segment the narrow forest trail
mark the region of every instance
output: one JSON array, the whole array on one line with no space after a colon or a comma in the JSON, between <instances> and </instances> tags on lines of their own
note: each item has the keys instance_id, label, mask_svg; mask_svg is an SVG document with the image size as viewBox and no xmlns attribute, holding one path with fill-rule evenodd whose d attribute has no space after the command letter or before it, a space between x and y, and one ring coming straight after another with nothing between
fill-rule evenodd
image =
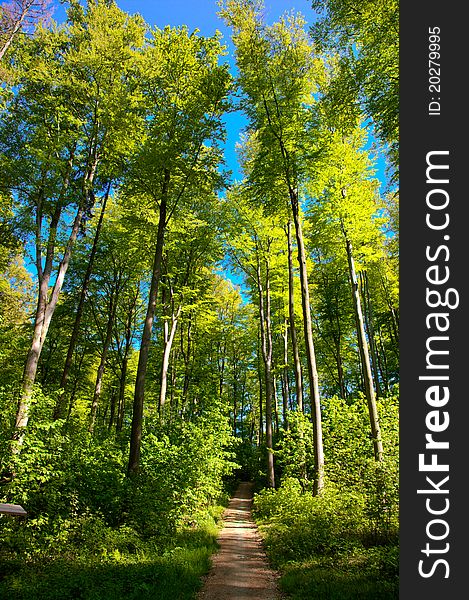
<instances>
[{"instance_id":1,"label":"narrow forest trail","mask_svg":"<svg viewBox=\"0 0 469 600\"><path fill-rule=\"evenodd\" d=\"M238 487L223 515L224 526L218 538L220 549L214 556L212 567L198 596L198 600L278 600L282 598L277 586L277 575L269 566L256 525L252 519L251 512L253 493L253 483L243 482Z\"/></svg>"}]
</instances>

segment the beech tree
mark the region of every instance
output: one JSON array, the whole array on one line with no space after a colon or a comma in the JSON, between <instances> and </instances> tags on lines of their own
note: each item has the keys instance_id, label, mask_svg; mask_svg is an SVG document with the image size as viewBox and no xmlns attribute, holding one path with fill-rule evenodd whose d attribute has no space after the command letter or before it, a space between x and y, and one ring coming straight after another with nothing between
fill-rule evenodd
<instances>
[{"instance_id":1,"label":"beech tree","mask_svg":"<svg viewBox=\"0 0 469 600\"><path fill-rule=\"evenodd\" d=\"M284 375L289 360L285 356L285 348L287 333L285 329L288 313L287 302L287 293L289 274L285 234L278 222L282 220L276 215L265 214L266 210L263 206L255 206L251 184L245 181L230 191L228 197L231 207L231 227L228 233L227 248L233 268L244 275L246 285L249 290L252 302L256 304L258 316L259 340L259 352L263 365L263 374L259 376L265 390L265 394L260 394L260 410L265 395L265 441L267 453L267 477L269 486L275 487L273 451L273 422L278 433L279 411L277 404L276 375ZM284 378L283 383L283 422L287 425L288 404ZM281 345L276 345L276 336L283 338ZM249 166L245 160L243 169L247 170ZM264 418L260 415L261 424ZM278 335L279 330L283 332Z\"/></svg>"},{"instance_id":2,"label":"beech tree","mask_svg":"<svg viewBox=\"0 0 469 600\"><path fill-rule=\"evenodd\" d=\"M153 263L147 310L141 339L134 399L131 441L128 474L136 473L139 468L143 415L145 381L155 312L161 278L166 229L171 218L182 211L185 203L198 187L209 188L217 185L218 177L216 170L221 156L217 145L223 134L221 116L226 108L226 96L231 79L225 66L219 66L217 62L223 50L218 37L204 38L183 28L172 29L168 27L163 30L154 29L140 67L146 111L146 129L140 152L135 155L126 175L125 192L139 203L146 203L148 214L145 218L157 228L153 244Z\"/></svg>"},{"instance_id":3,"label":"beech tree","mask_svg":"<svg viewBox=\"0 0 469 600\"><path fill-rule=\"evenodd\" d=\"M2 152L2 169L5 174L2 185L18 194L22 203L22 221L24 228L34 232L34 259L39 285L33 335L24 370L23 384L16 415L15 440L21 445L28 419L29 407L41 352L61 291L76 240L86 224L95 201L95 194L108 179L134 142L134 135L129 135L129 122L136 122L132 115L132 92L124 73L130 73L132 59L143 42L144 27L140 17L130 18L113 4L92 1L84 10L78 3L73 3L69 11L69 24L58 29L40 31L23 49L19 90L7 108L12 118L3 123L0 138Z\"/></svg>"},{"instance_id":4,"label":"beech tree","mask_svg":"<svg viewBox=\"0 0 469 600\"><path fill-rule=\"evenodd\" d=\"M381 220L378 215L379 204L376 180L372 178L371 164L366 152L362 150L365 132L358 126L352 135L345 136L339 131L326 130L327 139L322 156L315 164L311 182L311 193L317 195L318 203L310 210L315 229L316 244L320 244L327 236L334 245L333 256L340 257L341 253L336 241L338 234L342 239L342 245L347 263L355 316L358 346L364 381L364 392L367 400L376 460L382 460L383 450L375 394L368 340L366 336L356 261L357 252L362 261L376 259L376 254L381 251L379 240L382 235L380 228Z\"/></svg>"},{"instance_id":5,"label":"beech tree","mask_svg":"<svg viewBox=\"0 0 469 600\"><path fill-rule=\"evenodd\" d=\"M360 0L352 2L345 0L312 0L312 8L317 11L320 17L312 28L313 37L319 48L339 56L339 68L328 92L328 97L333 111L343 115L359 116L363 110L373 121L378 137L388 152L391 164L397 170L399 162L398 154L399 146L398 130L399 120L399 4L397 0Z\"/></svg>"},{"instance_id":6,"label":"beech tree","mask_svg":"<svg viewBox=\"0 0 469 600\"><path fill-rule=\"evenodd\" d=\"M315 57L304 28L304 20L298 15L285 16L277 23L269 27L262 22L262 3L230 0L224 4L221 14L232 28L239 74L238 83L243 95L243 107L249 119L249 128L257 133L261 150L257 154L257 165L253 168L251 177L261 180L265 177L271 181L280 179L284 188L284 197L276 202L290 212L295 230L300 278L304 333L315 442L315 493L320 493L324 483L324 454L323 449L318 375L312 329L310 293L308 281L307 256L303 232L303 220L301 196L305 170L314 153L314 149L308 130L311 113L309 109L314 102L314 92L323 75L322 61Z\"/></svg>"}]
</instances>

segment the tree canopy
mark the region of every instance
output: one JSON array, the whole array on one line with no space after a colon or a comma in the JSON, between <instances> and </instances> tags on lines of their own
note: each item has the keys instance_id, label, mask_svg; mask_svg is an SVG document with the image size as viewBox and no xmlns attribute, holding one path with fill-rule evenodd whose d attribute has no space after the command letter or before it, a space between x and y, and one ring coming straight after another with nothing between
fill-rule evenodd
<instances>
[{"instance_id":1,"label":"tree canopy","mask_svg":"<svg viewBox=\"0 0 469 600\"><path fill-rule=\"evenodd\" d=\"M64 23L46 19L47 2L3 3L0 14L0 59L4 73L0 108L0 462L0 501L23 503L30 516L25 525L0 521L1 557L9 565L0 592L20 589L18 598L29 597L28 577L46 555L54 565L124 562L135 566L142 556L172 573L171 556L181 556L182 565L194 542L211 554L215 512L237 478L251 478L257 485L256 509L260 520L276 524L266 540L279 565L293 551L307 559L327 545L332 555L349 543L372 563L369 546L395 548L397 535L398 255L398 180L381 181L386 155L397 173L396 69L396 6L391 2L312 2L319 18L288 11L273 23L266 22L261 0L227 0L219 4L219 16L230 30L233 55L220 33L207 37L184 26L152 25L110 0L69 1ZM241 110L247 122L237 147L241 179L233 181L226 158L227 114ZM166 597L179 597L184 578L168 578ZM17 586L14 565L18 551L27 561ZM115 598L125 597L119 578L106 580ZM56 574L66 598L73 597L73 585ZM92 574L88 597L99 597L99 583ZM303 547L302 530L316 540ZM205 568L195 567L196 581Z\"/></svg>"}]
</instances>

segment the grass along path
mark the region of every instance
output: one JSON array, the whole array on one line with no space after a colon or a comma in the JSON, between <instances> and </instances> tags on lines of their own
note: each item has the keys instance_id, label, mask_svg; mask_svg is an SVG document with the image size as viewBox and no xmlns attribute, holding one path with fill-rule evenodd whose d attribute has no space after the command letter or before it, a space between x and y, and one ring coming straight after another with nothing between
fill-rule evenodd
<instances>
[{"instance_id":1,"label":"grass along path","mask_svg":"<svg viewBox=\"0 0 469 600\"><path fill-rule=\"evenodd\" d=\"M224 526L218 538L220 549L214 556L211 570L206 577L204 584L198 596L198 600L280 600L281 596L277 586L278 575L269 566L267 560L257 528L251 516L251 510L253 494L253 484L244 481L238 487L223 516Z\"/></svg>"}]
</instances>

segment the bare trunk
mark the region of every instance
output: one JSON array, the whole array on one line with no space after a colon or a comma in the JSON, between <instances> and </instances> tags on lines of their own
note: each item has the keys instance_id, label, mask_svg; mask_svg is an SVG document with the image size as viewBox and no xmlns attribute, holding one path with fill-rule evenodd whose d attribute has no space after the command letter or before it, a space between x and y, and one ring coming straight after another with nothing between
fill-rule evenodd
<instances>
[{"instance_id":1,"label":"bare trunk","mask_svg":"<svg viewBox=\"0 0 469 600\"><path fill-rule=\"evenodd\" d=\"M30 5L25 7L25 9L21 12L13 26L5 41L0 49L0 61L1 61L9 48L13 40L20 30L23 24L30 9Z\"/></svg>"},{"instance_id":2,"label":"bare trunk","mask_svg":"<svg viewBox=\"0 0 469 600\"><path fill-rule=\"evenodd\" d=\"M238 419L237 410L237 388L236 377L234 378L233 391L233 434L235 438L237 435L237 417Z\"/></svg>"},{"instance_id":3,"label":"bare trunk","mask_svg":"<svg viewBox=\"0 0 469 600\"><path fill-rule=\"evenodd\" d=\"M290 189L292 212L294 220L298 252L298 258L300 273L302 304L306 353L310 385L311 403L313 423L314 439L314 451L315 467L313 493L319 495L324 486L324 455L322 433L322 424L319 392L318 377L312 331L312 326L306 257L297 193L294 190Z\"/></svg>"},{"instance_id":4,"label":"bare trunk","mask_svg":"<svg viewBox=\"0 0 469 600\"><path fill-rule=\"evenodd\" d=\"M169 332L168 321L165 320L164 327L164 346L161 373L161 382L158 408L161 416L166 400L169 361L172 347L176 331L178 320L182 308L180 305L175 313L171 317L171 328Z\"/></svg>"},{"instance_id":5,"label":"bare trunk","mask_svg":"<svg viewBox=\"0 0 469 600\"><path fill-rule=\"evenodd\" d=\"M90 415L90 422L88 430L91 434L94 430L96 419L98 405L101 396L102 386L108 352L112 339L113 330L117 305L117 299L119 284L117 284L114 293L112 293L110 298L109 313L106 329L106 334L102 350L100 362L97 372L93 397Z\"/></svg>"},{"instance_id":6,"label":"bare trunk","mask_svg":"<svg viewBox=\"0 0 469 600\"><path fill-rule=\"evenodd\" d=\"M267 483L269 487L275 488L275 481L273 451L272 412L273 396L272 355L272 338L270 314L270 280L268 264L267 265L266 274L265 307L264 304L264 292L262 284L262 277L260 265L260 259L258 255L257 274L257 281L259 296L259 305L260 325L262 354L264 363L266 394L266 408L265 412L266 422L266 435L265 435L267 454Z\"/></svg>"},{"instance_id":7,"label":"bare trunk","mask_svg":"<svg viewBox=\"0 0 469 600\"><path fill-rule=\"evenodd\" d=\"M187 341L187 346L184 350L184 340L181 328L181 353L183 357L184 365L184 370L183 391L182 396L183 404L185 407L189 391L190 377L190 365L192 353L192 312L189 316L189 321L187 327L187 333L186 337Z\"/></svg>"},{"instance_id":8,"label":"bare trunk","mask_svg":"<svg viewBox=\"0 0 469 600\"><path fill-rule=\"evenodd\" d=\"M17 409L14 438L14 451L17 452L23 441L29 418L29 411L32 394L36 378L39 360L52 317L56 307L63 284L64 279L69 263L72 251L83 215L83 209L81 206L77 212L63 257L57 275L50 299L48 301L48 286L50 279L50 269L48 274L41 277L39 297L36 313L33 338L27 357L24 370L22 390Z\"/></svg>"},{"instance_id":9,"label":"bare trunk","mask_svg":"<svg viewBox=\"0 0 469 600\"><path fill-rule=\"evenodd\" d=\"M258 371L259 393L259 418L258 441L258 446L260 446L262 442L264 437L263 414L263 379L261 361L261 342L258 336L258 350L257 354L258 360Z\"/></svg>"},{"instance_id":10,"label":"bare trunk","mask_svg":"<svg viewBox=\"0 0 469 600\"><path fill-rule=\"evenodd\" d=\"M23 378L23 388L19 401L16 415L14 440L21 446L29 418L29 407L36 376L38 364L44 341L44 325L47 300L49 277L44 277L40 283L33 335L31 346L28 352L24 369Z\"/></svg>"},{"instance_id":11,"label":"bare trunk","mask_svg":"<svg viewBox=\"0 0 469 600\"><path fill-rule=\"evenodd\" d=\"M276 435L278 434L280 425L279 424L279 406L278 399L277 384L277 380L275 376L273 376L273 398L274 402L273 404L274 414L275 430L274 430Z\"/></svg>"},{"instance_id":12,"label":"bare trunk","mask_svg":"<svg viewBox=\"0 0 469 600\"><path fill-rule=\"evenodd\" d=\"M375 335L373 321L373 315L369 290L368 277L365 271L364 273L360 273L360 278L364 308L365 329L368 334L370 348L372 370L376 391L376 396L379 397L382 395L380 387L380 383L378 361L378 354L376 346Z\"/></svg>"},{"instance_id":13,"label":"bare trunk","mask_svg":"<svg viewBox=\"0 0 469 600\"><path fill-rule=\"evenodd\" d=\"M347 393L345 385L344 374L342 359L340 349L340 345L336 347L336 359L338 379L341 398L347 399Z\"/></svg>"},{"instance_id":14,"label":"bare trunk","mask_svg":"<svg viewBox=\"0 0 469 600\"><path fill-rule=\"evenodd\" d=\"M76 345L78 339L85 301L94 264L99 239L101 231L108 198L109 197L111 184L109 184L107 191L104 197L98 222L94 237L91 251L88 259L88 263L83 281L78 304L75 315L75 319L73 328L69 343L67 354L61 378L60 389L65 390L73 360L73 356ZM60 418L64 410L63 401L63 391L59 397L54 413L54 419Z\"/></svg>"},{"instance_id":15,"label":"bare trunk","mask_svg":"<svg viewBox=\"0 0 469 600\"><path fill-rule=\"evenodd\" d=\"M299 410L304 411L302 373L296 330L294 310L294 288L293 265L291 227L291 221L289 221L287 228L288 252L289 286L289 314L290 334L291 338L294 367L296 389L297 407Z\"/></svg>"},{"instance_id":16,"label":"bare trunk","mask_svg":"<svg viewBox=\"0 0 469 600\"><path fill-rule=\"evenodd\" d=\"M282 406L283 428L287 431L289 427L288 422L288 414L290 395L289 389L288 368L288 322L285 318L283 339L284 345L284 364L282 382Z\"/></svg>"},{"instance_id":17,"label":"bare trunk","mask_svg":"<svg viewBox=\"0 0 469 600\"><path fill-rule=\"evenodd\" d=\"M165 228L166 224L167 196L170 177L169 172L165 170L163 187L159 210L159 219L156 244L148 304L141 341L134 396L128 469L128 476L137 474L140 464L140 453L143 425L143 417L145 382L154 317L158 293L161 271Z\"/></svg>"},{"instance_id":18,"label":"bare trunk","mask_svg":"<svg viewBox=\"0 0 469 600\"><path fill-rule=\"evenodd\" d=\"M120 377L119 385L118 406L117 410L116 431L120 431L122 430L125 411L125 394L126 380L128 364L128 357L126 352L123 358Z\"/></svg>"},{"instance_id":19,"label":"bare trunk","mask_svg":"<svg viewBox=\"0 0 469 600\"><path fill-rule=\"evenodd\" d=\"M365 395L367 400L369 416L373 439L374 456L377 461L382 460L383 450L379 422L374 389L367 341L366 341L363 317L356 273L354 264L352 244L346 235L346 247L355 313L357 325L358 341L361 361Z\"/></svg>"},{"instance_id":20,"label":"bare trunk","mask_svg":"<svg viewBox=\"0 0 469 600\"><path fill-rule=\"evenodd\" d=\"M113 426L116 419L117 407L117 401L118 393L117 391L114 387L111 394L110 403L110 414L108 426L108 429L111 430Z\"/></svg>"}]
</instances>

